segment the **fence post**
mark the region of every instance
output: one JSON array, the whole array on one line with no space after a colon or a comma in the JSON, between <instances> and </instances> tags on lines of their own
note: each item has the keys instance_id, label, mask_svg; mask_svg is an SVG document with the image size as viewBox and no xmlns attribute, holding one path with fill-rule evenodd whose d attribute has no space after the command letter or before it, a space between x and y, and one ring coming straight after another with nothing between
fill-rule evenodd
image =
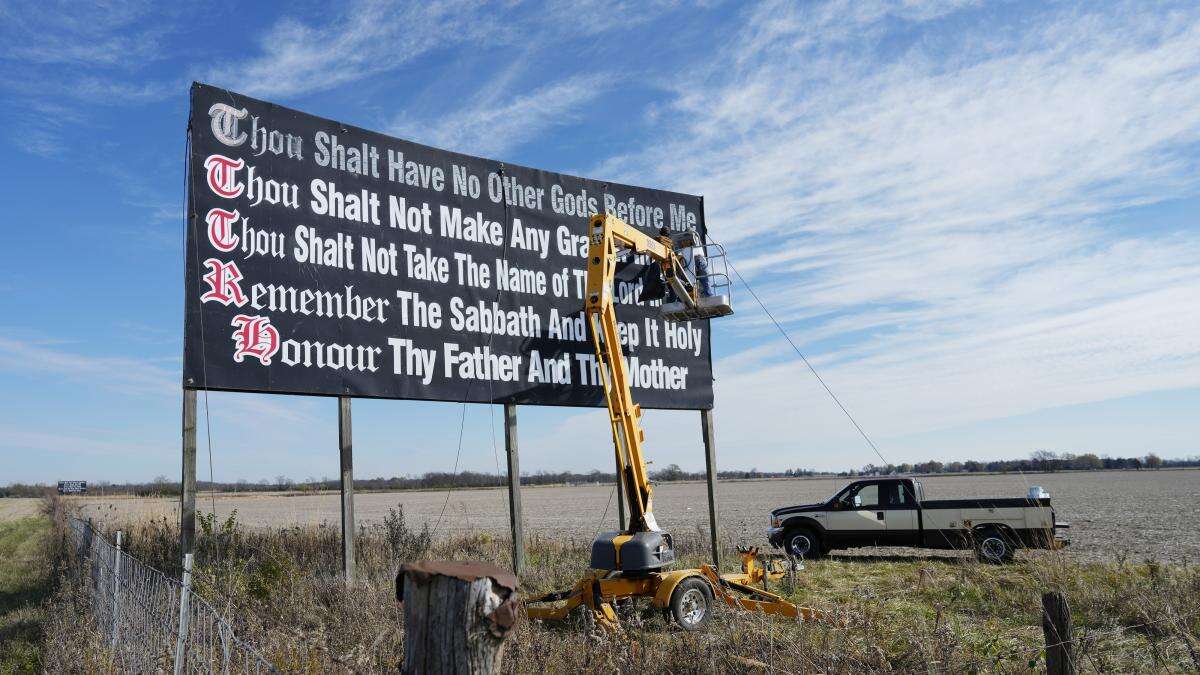
<instances>
[{"instance_id":1,"label":"fence post","mask_svg":"<svg viewBox=\"0 0 1200 675\"><path fill-rule=\"evenodd\" d=\"M1044 634L1046 666L1048 675L1075 675L1077 671L1073 653L1071 617L1071 613L1064 594L1058 591L1043 593L1042 600L1043 609L1042 624Z\"/></svg>"},{"instance_id":2,"label":"fence post","mask_svg":"<svg viewBox=\"0 0 1200 675\"><path fill-rule=\"evenodd\" d=\"M192 578L193 554L188 552L184 557L184 565L180 600L179 631L176 645L174 665L174 674L179 675L183 672L186 644L189 627L189 604Z\"/></svg>"},{"instance_id":3,"label":"fence post","mask_svg":"<svg viewBox=\"0 0 1200 675\"><path fill-rule=\"evenodd\" d=\"M123 533L121 530L116 533L116 543L113 584L112 619L111 642L111 648L115 650L117 645L119 628L122 555Z\"/></svg>"}]
</instances>

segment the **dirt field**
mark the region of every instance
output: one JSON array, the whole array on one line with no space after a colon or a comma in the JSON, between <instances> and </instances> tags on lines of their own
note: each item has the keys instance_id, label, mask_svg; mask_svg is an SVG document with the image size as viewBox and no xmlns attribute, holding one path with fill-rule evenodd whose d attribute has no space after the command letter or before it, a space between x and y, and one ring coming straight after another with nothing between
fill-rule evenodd
<instances>
[{"instance_id":1,"label":"dirt field","mask_svg":"<svg viewBox=\"0 0 1200 675\"><path fill-rule=\"evenodd\" d=\"M1114 559L1126 554L1130 560L1200 561L1200 470L931 477L923 479L928 499L1024 495L1030 485L1040 485L1051 493L1059 519L1071 521L1072 557L1083 559ZM433 492L364 493L356 496L356 520L365 526L380 522L390 508L402 503L410 524L429 523L440 535L475 529L507 534L507 493L502 490L465 490ZM847 482L841 479L730 481L718 484L718 499L723 535L739 543L764 544L768 512L771 508L823 500ZM522 493L528 535L554 535L589 540L602 528L616 528L617 516L613 486L527 487ZM216 512L222 519L236 508L239 521L249 526L283 527L303 524L336 527L340 517L337 494L216 495ZM655 511L661 526L675 533L707 531L706 491L703 482L657 485ZM80 500L84 514L115 522L148 517L177 518L177 500L114 497L104 500L91 497ZM201 495L197 508L206 512L213 508L209 495Z\"/></svg>"},{"instance_id":2,"label":"dirt field","mask_svg":"<svg viewBox=\"0 0 1200 675\"><path fill-rule=\"evenodd\" d=\"M21 519L37 515L40 511L42 500L38 498L6 498L0 500L0 522Z\"/></svg>"}]
</instances>

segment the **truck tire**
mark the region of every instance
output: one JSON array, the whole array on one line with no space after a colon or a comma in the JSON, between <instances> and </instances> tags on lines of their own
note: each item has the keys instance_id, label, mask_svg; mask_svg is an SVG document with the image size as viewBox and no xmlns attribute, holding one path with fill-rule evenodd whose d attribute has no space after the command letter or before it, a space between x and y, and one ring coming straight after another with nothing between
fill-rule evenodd
<instances>
[{"instance_id":1,"label":"truck tire","mask_svg":"<svg viewBox=\"0 0 1200 675\"><path fill-rule=\"evenodd\" d=\"M989 527L978 531L974 534L976 555L979 561L990 564L1008 564L1015 558L1015 546L1012 538L999 528Z\"/></svg>"},{"instance_id":2,"label":"truck tire","mask_svg":"<svg viewBox=\"0 0 1200 675\"><path fill-rule=\"evenodd\" d=\"M786 532L783 541L785 549L789 555L806 560L820 558L825 552L820 538L812 529L805 527L797 527Z\"/></svg>"},{"instance_id":3,"label":"truck tire","mask_svg":"<svg viewBox=\"0 0 1200 675\"><path fill-rule=\"evenodd\" d=\"M702 629L707 623L711 617L714 605L714 600L712 591L707 582L698 577L692 576L680 582L673 591L670 599L669 610L671 617L680 628L687 631L697 631Z\"/></svg>"}]
</instances>

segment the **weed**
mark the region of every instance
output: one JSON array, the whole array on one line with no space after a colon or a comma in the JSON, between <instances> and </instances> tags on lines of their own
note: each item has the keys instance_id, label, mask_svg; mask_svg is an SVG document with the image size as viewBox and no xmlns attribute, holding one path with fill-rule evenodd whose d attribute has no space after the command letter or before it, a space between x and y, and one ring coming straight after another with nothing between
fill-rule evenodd
<instances>
[{"instance_id":1,"label":"weed","mask_svg":"<svg viewBox=\"0 0 1200 675\"><path fill-rule=\"evenodd\" d=\"M507 645L505 669L510 672L843 672L891 670L905 672L1025 672L1041 668L1040 596L1047 589L1063 590L1072 605L1082 669L1120 671L1200 669L1200 568L1184 565L1076 562L1053 552L1037 552L1025 555L1014 565L994 567L959 558L923 557L878 560L856 556L837 556L809 563L794 585L774 586L795 602L825 611L834 622L804 624L721 607L704 633L682 633L644 604L622 608L624 632L617 636L600 635L566 624L520 621ZM403 654L403 618L393 592L395 568L403 561L436 558L484 560L508 566L511 541L487 534L433 538L428 529L413 530L398 506L378 526L360 529L357 541L358 581L348 586L340 580L340 532L330 527L244 528L234 518L200 525L196 547L198 592L224 607L239 634L287 671L395 670ZM521 579L522 591L529 594L568 587L586 570L590 540L533 536L527 540L528 568ZM103 649L87 656L72 645L79 621L86 621L85 607L66 589L55 597L57 618L46 626L47 644L55 645L54 665L103 670ZM148 562L162 561L177 568L177 528L161 519L124 526L131 553ZM707 555L707 533L683 531L675 542L681 566L699 566ZM729 540L725 556L736 559Z\"/></svg>"}]
</instances>

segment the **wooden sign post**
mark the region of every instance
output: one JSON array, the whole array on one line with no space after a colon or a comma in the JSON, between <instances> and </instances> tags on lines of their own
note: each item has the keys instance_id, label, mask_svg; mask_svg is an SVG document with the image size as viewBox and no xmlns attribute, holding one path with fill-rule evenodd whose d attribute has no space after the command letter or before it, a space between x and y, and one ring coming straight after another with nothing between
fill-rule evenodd
<instances>
[{"instance_id":1,"label":"wooden sign post","mask_svg":"<svg viewBox=\"0 0 1200 675\"><path fill-rule=\"evenodd\" d=\"M720 571L720 559L718 545L718 511L715 490L717 477L715 433L713 419L713 410L701 410L702 433L705 450L707 491L709 512L710 538L712 559L714 567Z\"/></svg>"},{"instance_id":2,"label":"wooden sign post","mask_svg":"<svg viewBox=\"0 0 1200 675\"><path fill-rule=\"evenodd\" d=\"M354 506L352 421L351 398L343 395L339 400L339 441L342 553L343 570L344 578L347 583L353 582L355 577L355 529Z\"/></svg>"},{"instance_id":3,"label":"wooden sign post","mask_svg":"<svg viewBox=\"0 0 1200 675\"><path fill-rule=\"evenodd\" d=\"M182 432L182 453L180 507L180 552L181 558L193 552L195 541L196 513L196 419L196 389L183 388Z\"/></svg>"},{"instance_id":4,"label":"wooden sign post","mask_svg":"<svg viewBox=\"0 0 1200 675\"><path fill-rule=\"evenodd\" d=\"M513 544L513 570L518 576L524 572L525 558L522 506L520 488L520 474L517 429L517 412L515 404L508 403L504 404L505 421L505 443L507 459L507 473L510 523L510 527Z\"/></svg>"}]
</instances>

